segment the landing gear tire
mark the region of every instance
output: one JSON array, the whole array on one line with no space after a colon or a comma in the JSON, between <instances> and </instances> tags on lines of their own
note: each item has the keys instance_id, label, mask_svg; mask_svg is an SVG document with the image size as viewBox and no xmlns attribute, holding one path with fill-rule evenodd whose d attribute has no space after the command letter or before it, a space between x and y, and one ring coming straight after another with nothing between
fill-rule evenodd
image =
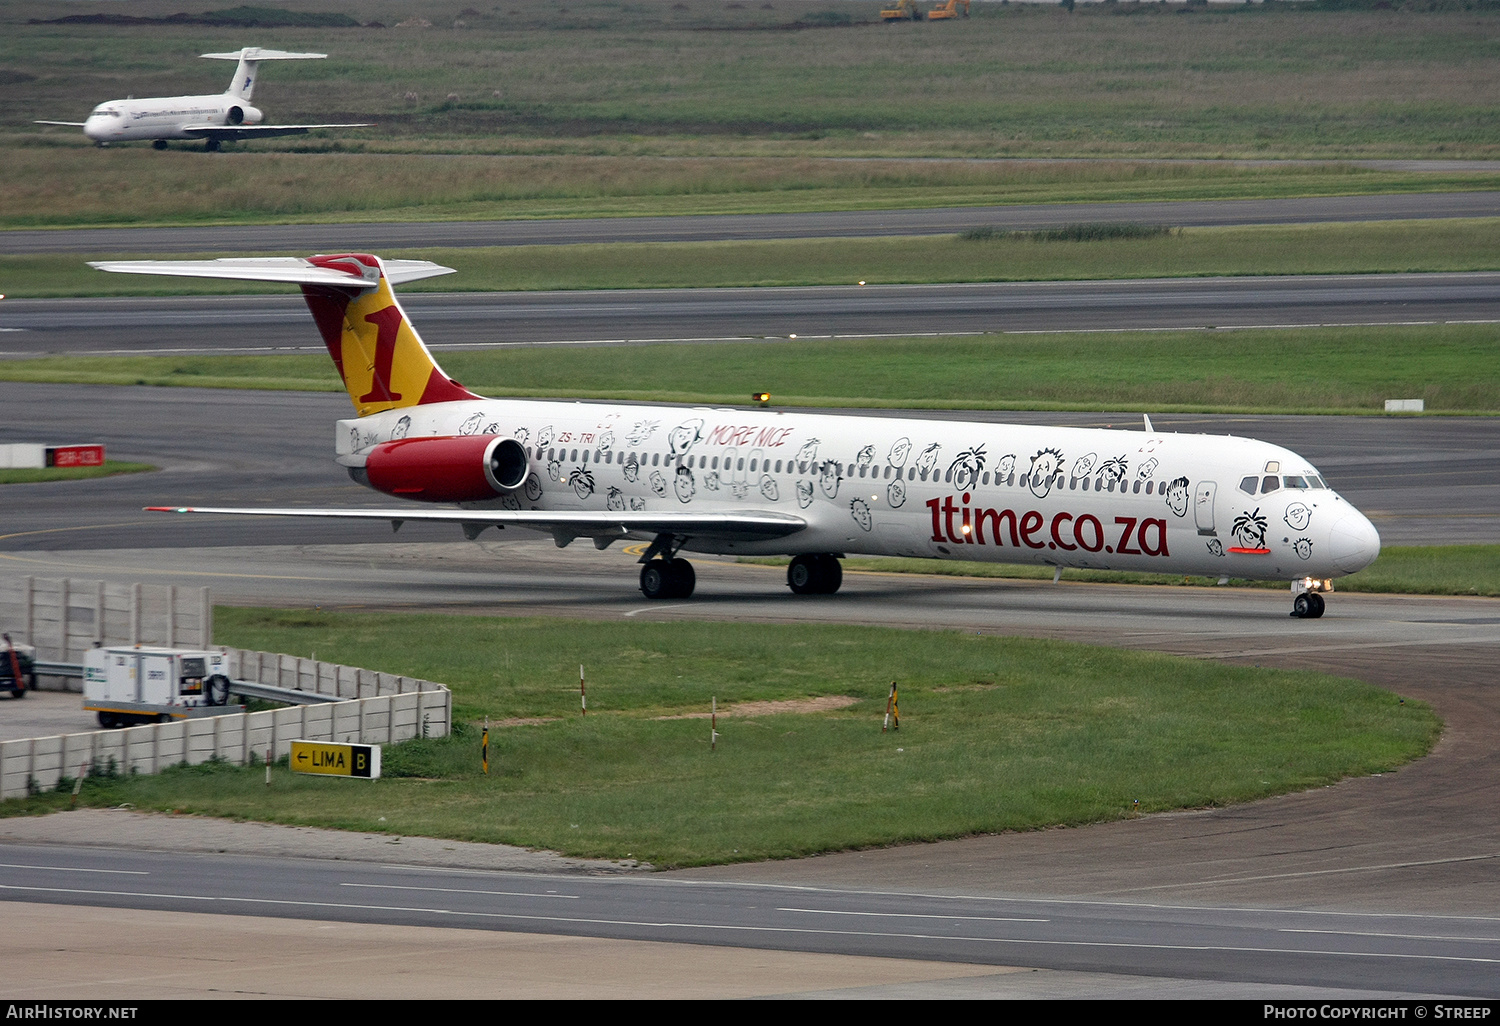
<instances>
[{"instance_id":1,"label":"landing gear tire","mask_svg":"<svg viewBox=\"0 0 1500 1026\"><path fill-rule=\"evenodd\" d=\"M219 152L220 148L220 140L211 138L205 142L205 152Z\"/></svg>"},{"instance_id":2,"label":"landing gear tire","mask_svg":"<svg viewBox=\"0 0 1500 1026\"><path fill-rule=\"evenodd\" d=\"M680 557L671 560L653 559L642 566L640 577L640 589L648 599L688 598L692 595L696 583L695 572L690 562Z\"/></svg>"},{"instance_id":3,"label":"landing gear tire","mask_svg":"<svg viewBox=\"0 0 1500 1026\"><path fill-rule=\"evenodd\" d=\"M804 554L794 557L788 567L787 577L788 585L794 594L832 594L839 590L842 582L842 565L835 556L828 554Z\"/></svg>"},{"instance_id":4,"label":"landing gear tire","mask_svg":"<svg viewBox=\"0 0 1500 1026\"><path fill-rule=\"evenodd\" d=\"M152 142L153 149L160 151L166 150L168 147L168 142L163 139L159 139Z\"/></svg>"},{"instance_id":5,"label":"landing gear tire","mask_svg":"<svg viewBox=\"0 0 1500 1026\"><path fill-rule=\"evenodd\" d=\"M1321 595L1315 592L1306 592L1296 596L1294 600L1294 607L1291 616L1298 618L1316 619L1323 615L1326 607L1325 601Z\"/></svg>"}]
</instances>

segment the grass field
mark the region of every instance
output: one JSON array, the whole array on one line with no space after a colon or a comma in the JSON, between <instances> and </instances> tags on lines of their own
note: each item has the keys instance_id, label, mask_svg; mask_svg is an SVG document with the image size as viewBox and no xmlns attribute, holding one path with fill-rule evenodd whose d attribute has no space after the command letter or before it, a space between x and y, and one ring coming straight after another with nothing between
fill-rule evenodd
<instances>
[{"instance_id":1,"label":"grass field","mask_svg":"<svg viewBox=\"0 0 1500 1026\"><path fill-rule=\"evenodd\" d=\"M473 141L496 152L525 152L549 143L605 152L697 149L777 143L779 152L910 153L914 137L924 155L1102 154L1213 155L1481 155L1495 152L1500 71L1493 58L1498 22L1493 7L1460 3L1409 5L1399 10L1319 10L1313 5L1080 4L1074 13L1043 4L975 4L972 18L945 24L879 25L877 0L787 0L729 5L713 0L572 0L566 5L475 5L465 0L410 5L392 0L360 0L337 9L386 28L278 28L271 32L282 49L328 51L330 60L269 68L258 100L281 122L375 120L359 137L369 147L407 139ZM0 127L33 136L32 118L77 119L104 98L218 91L231 69L195 55L238 48L253 30L214 26L34 24L31 20L121 10L117 4L19 0L0 12L0 58L8 92ZM129 14L164 16L183 10L179 0L135 0ZM286 0L276 6L301 11L328 10L325 0Z\"/></svg>"},{"instance_id":2,"label":"grass field","mask_svg":"<svg viewBox=\"0 0 1500 1026\"><path fill-rule=\"evenodd\" d=\"M0 9L0 226L519 217L863 208L1108 199L1294 195L1496 186L1494 173L1421 175L1368 168L1138 163L1130 158L1474 158L1500 154L1500 19L1494 6L1444 0L1440 10L1320 10L1317 4L1082 4L1072 13L1043 4L975 4L973 17L954 24L876 25L877 0L790 0L732 5L715 0L570 0L570 4L477 8L462 1L423 4L419 21L397 0L365 0L338 8L384 28L277 28L39 23L57 17L121 13L119 4L81 0L18 0ZM257 31L286 48L330 52L330 60L271 65L256 99L276 122L377 121L375 128L241 145L215 157L182 149L157 154L141 143L95 151L76 129L36 127L34 119L79 120L102 99L221 90L229 68L194 55L235 49ZM135 0L131 16L166 16L183 9L178 0ZM1056 164L977 162L973 159L1112 158ZM323 0L285 0L289 9L324 11Z\"/></svg>"},{"instance_id":3,"label":"grass field","mask_svg":"<svg viewBox=\"0 0 1500 1026\"><path fill-rule=\"evenodd\" d=\"M1465 545L1457 546L1385 546L1374 564L1354 575L1336 580L1336 591L1374 593L1500 596L1500 545ZM853 572L930 574L945 576L1033 580L1052 580L1053 567L893 557L854 557L843 560L844 569ZM1063 569L1063 581L1203 587L1217 586L1218 578L1076 569ZM1286 591L1286 582L1230 580L1229 586ZM786 558L742 558L740 562L786 565Z\"/></svg>"},{"instance_id":4,"label":"grass field","mask_svg":"<svg viewBox=\"0 0 1500 1026\"><path fill-rule=\"evenodd\" d=\"M11 468L0 468L0 485L36 483L86 479L155 470L151 464L107 460L102 466L83 467Z\"/></svg>"},{"instance_id":5,"label":"grass field","mask_svg":"<svg viewBox=\"0 0 1500 1026\"><path fill-rule=\"evenodd\" d=\"M386 749L385 779L370 783L304 778L277 771L268 790L260 770L210 766L152 777L87 781L81 800L311 825L509 843L670 866L794 856L820 851L1123 818L1141 812L1225 804L1326 784L1348 775L1388 771L1426 752L1441 727L1427 707L1359 683L1315 674L1253 669L1059 643L955 633L842 627L624 623L221 609L216 612L217 640L439 679L454 686L455 717L468 725L452 738ZM821 711L731 713L735 703L820 700ZM901 682L901 730L884 734L879 729L890 680ZM67 804L64 793L0 805L0 815L37 812ZM491 773L481 774L476 719L491 718ZM709 724L704 715L713 696L720 706L718 751L709 751ZM589 671L589 715L578 717L578 663Z\"/></svg>"},{"instance_id":6,"label":"grass field","mask_svg":"<svg viewBox=\"0 0 1500 1026\"><path fill-rule=\"evenodd\" d=\"M1423 398L1432 413L1476 413L1500 410L1500 324L1459 324L1347 328L1031 334L885 339L800 339L793 341L591 347L585 359L575 347L534 347L441 353L443 368L480 394L743 405L754 391L769 390L776 406L1195 412L1321 412L1381 413L1386 397ZM339 391L343 387L325 354L293 356L50 357L0 361L0 380Z\"/></svg>"},{"instance_id":7,"label":"grass field","mask_svg":"<svg viewBox=\"0 0 1500 1026\"><path fill-rule=\"evenodd\" d=\"M1023 233L983 238L952 236L504 247L389 251L381 256L427 259L460 269L459 273L403 287L402 291L491 291L828 285L989 281L1493 270L1500 267L1500 219L1446 219L1434 220L1222 228L1186 228L1153 237L1080 241L1040 240ZM12 298L102 295L243 294L258 289L243 282L98 273L86 265L86 258L129 259L129 254L0 256L0 277ZM264 286L259 292L286 294L287 286Z\"/></svg>"}]
</instances>

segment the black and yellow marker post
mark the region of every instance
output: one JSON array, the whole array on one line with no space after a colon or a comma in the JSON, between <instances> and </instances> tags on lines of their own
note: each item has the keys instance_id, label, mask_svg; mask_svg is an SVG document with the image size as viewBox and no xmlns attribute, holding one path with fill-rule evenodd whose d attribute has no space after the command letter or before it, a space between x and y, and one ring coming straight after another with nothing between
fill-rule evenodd
<instances>
[{"instance_id":1,"label":"black and yellow marker post","mask_svg":"<svg viewBox=\"0 0 1500 1026\"><path fill-rule=\"evenodd\" d=\"M482 765L484 774L487 776L489 768L489 732L488 719L486 715L482 735Z\"/></svg>"},{"instance_id":2,"label":"black and yellow marker post","mask_svg":"<svg viewBox=\"0 0 1500 1026\"><path fill-rule=\"evenodd\" d=\"M890 688L882 732L886 732L892 729L899 730L899 708L896 682L892 681Z\"/></svg>"}]
</instances>

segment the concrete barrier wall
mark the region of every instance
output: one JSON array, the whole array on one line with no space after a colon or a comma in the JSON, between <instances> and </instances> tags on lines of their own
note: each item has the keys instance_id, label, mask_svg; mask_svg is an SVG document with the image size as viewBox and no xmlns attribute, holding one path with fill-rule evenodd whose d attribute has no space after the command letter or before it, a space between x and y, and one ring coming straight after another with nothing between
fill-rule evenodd
<instances>
[{"instance_id":1,"label":"concrete barrier wall","mask_svg":"<svg viewBox=\"0 0 1500 1026\"><path fill-rule=\"evenodd\" d=\"M300 680L304 690L341 697L342 701L244 714L225 715L0 743L0 799L54 789L61 778L87 773L156 773L172 765L201 763L216 758L238 765L247 765L252 757L278 759L288 754L293 739L389 745L417 737L444 737L451 731L451 694L443 684L272 653L230 650L236 678L287 687Z\"/></svg>"},{"instance_id":2,"label":"concrete barrier wall","mask_svg":"<svg viewBox=\"0 0 1500 1026\"><path fill-rule=\"evenodd\" d=\"M93 644L137 644L202 648L211 647L213 627L209 588L180 588L169 585L115 584L99 581L26 577L0 579L0 629L10 634L14 641L35 646L38 660L56 662L77 662ZM38 685L48 689L81 690L81 682L64 678L43 678Z\"/></svg>"}]
</instances>

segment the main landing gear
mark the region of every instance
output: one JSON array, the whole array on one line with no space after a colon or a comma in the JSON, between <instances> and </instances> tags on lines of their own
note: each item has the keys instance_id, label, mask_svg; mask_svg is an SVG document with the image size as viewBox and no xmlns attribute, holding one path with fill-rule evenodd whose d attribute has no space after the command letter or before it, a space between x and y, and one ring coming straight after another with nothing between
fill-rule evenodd
<instances>
[{"instance_id":1,"label":"main landing gear","mask_svg":"<svg viewBox=\"0 0 1500 1026\"><path fill-rule=\"evenodd\" d=\"M831 594L838 591L842 582L842 568L838 558L831 554L804 554L794 557L788 567L787 579L790 589L796 594Z\"/></svg>"},{"instance_id":2,"label":"main landing gear","mask_svg":"<svg viewBox=\"0 0 1500 1026\"><path fill-rule=\"evenodd\" d=\"M648 599L689 598L695 589L695 572L690 562L679 557L670 559L654 558L646 562L642 567L640 575L640 589Z\"/></svg>"},{"instance_id":3,"label":"main landing gear","mask_svg":"<svg viewBox=\"0 0 1500 1026\"><path fill-rule=\"evenodd\" d=\"M1332 581L1304 578L1292 582L1293 609L1289 616L1296 618L1314 619L1322 617L1325 610L1325 602L1322 592L1333 591Z\"/></svg>"}]
</instances>

